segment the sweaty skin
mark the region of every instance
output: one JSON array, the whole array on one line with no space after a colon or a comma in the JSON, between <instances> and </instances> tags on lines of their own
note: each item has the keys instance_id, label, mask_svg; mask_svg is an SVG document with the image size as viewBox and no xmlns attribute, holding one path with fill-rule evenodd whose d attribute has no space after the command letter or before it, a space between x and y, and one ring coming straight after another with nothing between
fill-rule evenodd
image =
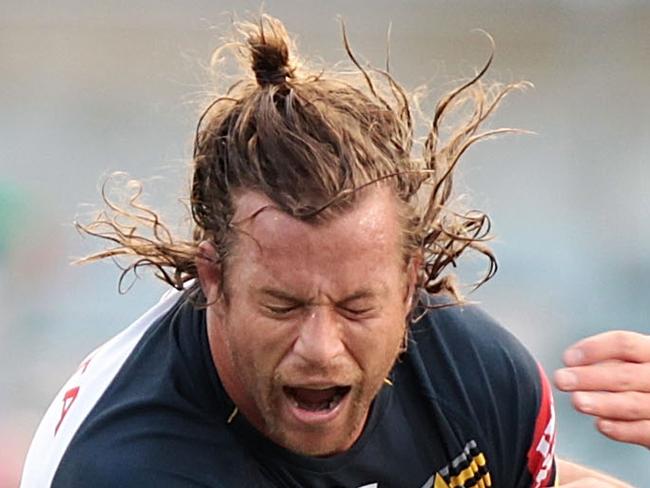
<instances>
[{"instance_id":1,"label":"sweaty skin","mask_svg":"<svg viewBox=\"0 0 650 488\"><path fill-rule=\"evenodd\" d=\"M396 201L387 188L375 188L360 197L352 208L324 223L301 221L277 209L267 197L252 191L244 191L236 200L234 223L240 232L225 268L225 283L221 283L213 248L208 242L201 245L206 258L197 261L201 286L211 305L207 312L208 335L214 363L226 390L240 411L257 429L279 445L303 454L321 456L348 450L361 434L372 402L392 366L401 347L415 274L404 262ZM312 410L300 407L292 393L300 392L303 400L321 399L338 389L344 393L342 399L331 397L333 408Z\"/></svg>"},{"instance_id":2,"label":"sweaty skin","mask_svg":"<svg viewBox=\"0 0 650 488\"><path fill-rule=\"evenodd\" d=\"M570 392L573 404L578 411L595 417L598 430L614 440L637 444L650 448L650 336L628 331L610 331L584 339L575 344L565 351L563 360L567 367L557 371L555 375L555 383L560 390Z\"/></svg>"}]
</instances>

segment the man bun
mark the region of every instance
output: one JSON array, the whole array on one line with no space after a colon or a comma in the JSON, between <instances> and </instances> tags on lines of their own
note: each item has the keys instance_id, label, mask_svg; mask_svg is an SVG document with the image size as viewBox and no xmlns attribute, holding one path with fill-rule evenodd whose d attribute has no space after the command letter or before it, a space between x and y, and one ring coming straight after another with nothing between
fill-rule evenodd
<instances>
[{"instance_id":1,"label":"man bun","mask_svg":"<svg viewBox=\"0 0 650 488\"><path fill-rule=\"evenodd\" d=\"M291 62L290 54L291 41L288 34L280 21L267 15L262 15L258 25L249 25L246 31L250 63L258 84L262 87L273 85L280 85L286 82L288 78L293 78L295 69Z\"/></svg>"}]
</instances>

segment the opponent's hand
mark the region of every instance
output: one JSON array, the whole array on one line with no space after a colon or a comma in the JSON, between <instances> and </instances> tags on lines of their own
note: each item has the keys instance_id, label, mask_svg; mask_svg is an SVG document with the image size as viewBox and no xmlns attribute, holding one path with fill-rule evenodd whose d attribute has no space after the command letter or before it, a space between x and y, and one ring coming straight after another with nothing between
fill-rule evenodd
<instances>
[{"instance_id":1,"label":"opponent's hand","mask_svg":"<svg viewBox=\"0 0 650 488\"><path fill-rule=\"evenodd\" d=\"M650 336L627 331L611 331L587 338L575 344L565 351L563 359L567 367L555 372L555 384L560 390L571 392L572 402L576 410L596 417L596 427L605 435L617 441L637 444L650 448Z\"/></svg>"},{"instance_id":2,"label":"opponent's hand","mask_svg":"<svg viewBox=\"0 0 650 488\"><path fill-rule=\"evenodd\" d=\"M623 488L633 488L629 485L625 485L616 483L615 484L605 481L594 478L586 478L575 481L565 484L558 485L558 488Z\"/></svg>"}]
</instances>

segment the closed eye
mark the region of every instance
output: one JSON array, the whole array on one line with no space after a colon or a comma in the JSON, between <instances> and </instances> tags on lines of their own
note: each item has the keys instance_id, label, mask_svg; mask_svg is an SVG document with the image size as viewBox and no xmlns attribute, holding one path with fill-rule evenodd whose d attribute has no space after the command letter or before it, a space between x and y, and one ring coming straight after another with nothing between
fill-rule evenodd
<instances>
[{"instance_id":1,"label":"closed eye","mask_svg":"<svg viewBox=\"0 0 650 488\"><path fill-rule=\"evenodd\" d=\"M348 317L354 319L358 319L365 318L371 316L374 311L374 307L339 307L342 313Z\"/></svg>"},{"instance_id":2,"label":"closed eye","mask_svg":"<svg viewBox=\"0 0 650 488\"><path fill-rule=\"evenodd\" d=\"M300 307L299 303L294 305L281 306L269 305L264 305L264 308L269 312L274 315L286 315L296 310Z\"/></svg>"}]
</instances>

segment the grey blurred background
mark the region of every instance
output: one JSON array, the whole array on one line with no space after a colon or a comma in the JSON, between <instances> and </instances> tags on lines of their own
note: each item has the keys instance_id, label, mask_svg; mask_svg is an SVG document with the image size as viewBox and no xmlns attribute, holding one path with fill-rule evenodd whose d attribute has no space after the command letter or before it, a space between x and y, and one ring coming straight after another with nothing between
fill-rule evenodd
<instances>
[{"instance_id":1,"label":"grey blurred background","mask_svg":"<svg viewBox=\"0 0 650 488\"><path fill-rule=\"evenodd\" d=\"M493 218L500 269L494 280L472 296L513 331L538 356L549 373L559 366L563 348L581 337L611 328L650 331L650 254L650 167L646 155L650 149L650 5L644 2L603 1L487 2L478 1L320 2L266 0L265 11L281 18L296 36L301 54L330 63L344 58L336 16L344 15L355 50L377 66L383 63L387 25L392 22L392 71L409 89L428 82L437 94L453 80L471 74L490 52L487 41L471 29L483 28L495 37L498 52L489 78L504 81L531 80L537 88L508 98L494 123L522 127L538 133L489 141L471 150L463 162L461 187L469 193L472 206L489 211ZM229 13L259 12L260 2L195 1L185 2L63 0L56 2L0 1L0 440L0 487L16 486L27 445L47 405L87 352L123 328L151 305L164 287L147 275L125 296L117 294L117 269L110 263L73 268L68 262L98 247L75 232L72 221L100 205L98 186L111 171L122 170L145 180L148 200L181 223L182 209L177 200L187 189L191 136L200 104L211 84L205 67L220 36L229 31ZM596 434L589 419L573 413L565 395L558 393L559 454L615 474L637 486L648 486L649 451L615 443ZM474 277L476 263L471 263L464 276Z\"/></svg>"}]
</instances>

